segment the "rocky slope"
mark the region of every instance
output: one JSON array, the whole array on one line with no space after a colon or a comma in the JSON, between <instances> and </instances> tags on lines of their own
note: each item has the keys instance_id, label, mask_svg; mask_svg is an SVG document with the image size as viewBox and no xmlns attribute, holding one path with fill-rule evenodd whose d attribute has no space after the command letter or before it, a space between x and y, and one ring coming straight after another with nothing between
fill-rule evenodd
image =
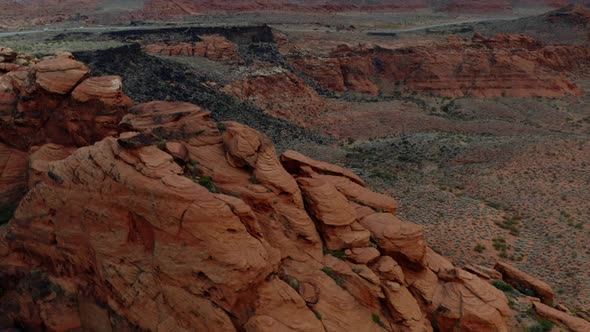
<instances>
[{"instance_id":1,"label":"rocky slope","mask_svg":"<svg viewBox=\"0 0 590 332\"><path fill-rule=\"evenodd\" d=\"M129 100L120 93L120 82L114 78L86 78L89 73L84 65L64 55L12 67L1 79L25 72L28 84L14 85L1 122L1 198L19 205L8 224L0 226L0 326L67 331L81 328L91 330L148 330L345 331L349 330L440 331L508 331L515 323L505 295L482 278L456 266L427 247L421 227L396 218L397 201L369 190L358 176L342 168L310 159L292 150L278 158L269 137L236 122L215 123L206 110L192 104L175 102L151 102L128 108ZM51 102L57 106L40 110L29 108L33 99ZM59 115L63 126L51 131L53 114ZM17 128L26 128L20 141L13 139ZM23 108L24 116L12 115ZM26 119L23 127L15 119Z\"/></svg>"},{"instance_id":2,"label":"rocky slope","mask_svg":"<svg viewBox=\"0 0 590 332\"><path fill-rule=\"evenodd\" d=\"M573 71L585 68L590 58L590 49L586 46L545 46L530 37L523 35L502 34L489 38L476 33L470 40L450 36L448 42L427 46L413 46L405 48L391 49L376 47L341 45L327 56L321 57L303 54L299 52L288 55L290 63L296 68L314 79L324 88L336 92L349 91L374 95L381 93L386 95L403 92L418 92L453 97L472 96L485 98L507 96L528 97L532 96L547 97L560 97L568 95L581 95L581 90L567 77Z\"/></svg>"}]
</instances>

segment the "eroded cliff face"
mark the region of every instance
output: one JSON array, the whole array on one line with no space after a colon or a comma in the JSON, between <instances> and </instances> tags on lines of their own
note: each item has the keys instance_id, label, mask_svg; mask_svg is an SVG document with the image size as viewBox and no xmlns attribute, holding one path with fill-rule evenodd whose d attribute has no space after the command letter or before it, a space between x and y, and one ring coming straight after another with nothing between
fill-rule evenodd
<instances>
[{"instance_id":1,"label":"eroded cliff face","mask_svg":"<svg viewBox=\"0 0 590 332\"><path fill-rule=\"evenodd\" d=\"M499 34L491 39L477 34L470 40L451 37L447 43L398 49L371 48L361 45L354 47L343 45L335 49L328 57L310 57L293 55L289 56L291 65L317 81L323 88L338 92L349 91L374 95L379 93L388 94L399 92L418 92L453 97L470 96L488 98L506 96L531 97L562 97L568 95L581 95L581 90L568 77L573 71L583 68L590 59L590 49L585 46L545 46L528 36Z\"/></svg>"}]
</instances>

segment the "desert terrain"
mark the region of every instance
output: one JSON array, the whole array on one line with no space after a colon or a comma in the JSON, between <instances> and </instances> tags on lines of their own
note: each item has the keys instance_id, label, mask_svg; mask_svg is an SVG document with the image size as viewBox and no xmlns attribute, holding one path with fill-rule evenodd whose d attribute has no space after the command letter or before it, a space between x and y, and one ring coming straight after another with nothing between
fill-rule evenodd
<instances>
[{"instance_id":1,"label":"desert terrain","mask_svg":"<svg viewBox=\"0 0 590 332\"><path fill-rule=\"evenodd\" d=\"M178 328L196 323L187 312L216 316L215 325L198 325L204 329L228 330L233 324L254 332L277 326L251 313L245 298L227 294L233 286L245 290L257 283L255 312L270 312L262 300L279 301L269 293L285 282L300 293L312 312L294 311L320 320L327 331L375 324L377 329L427 331L431 320L441 324L435 330L493 331L542 329L531 311L556 323L554 329L585 330L590 313L590 9L579 1L393 1L359 2L238 1L225 4L213 1L86 1L72 11L67 0L38 13L25 1L5 6L0 27L0 72L26 83L23 67L36 68L38 90L0 81L0 157L4 190L0 194L0 220L15 248L33 251L36 264L57 269L51 286L74 287L73 275L88 273L86 282L99 284L87 296L113 300L108 313L124 326L156 330L129 307L134 300L149 311L161 305L145 287L152 284L151 276L129 285L124 275L148 271L148 265L117 267L118 252L109 252L103 270L123 280L97 281L91 269L77 271L91 253L76 259L69 244L60 257L42 231L53 226L58 239L84 242L46 214L70 220L102 221L104 225L82 225L102 236L119 226L101 220L100 214L129 219L135 231L130 262L141 257L143 250L154 250L153 234L145 230L145 212L156 211L164 220L177 212L173 202L195 194L183 184L162 175L176 172L210 190L193 199L203 199L202 211L215 204L239 216L247 231L226 222L233 244L214 243L223 251L249 246L253 253L246 258L224 257L218 264L248 264L250 283L232 284L238 274L212 282L196 271L198 294L214 303L176 312ZM362 268L378 270L384 262L360 259L349 269L355 247L368 247L400 262L407 280L419 280L402 287L402 295L417 298L413 315L404 311L384 285L386 306L356 278ZM461 296L495 299L468 310L488 310L489 302L501 314L474 319L474 326L453 315L456 293L432 300L420 286L422 268L436 273L443 288L456 281ZM332 304L317 299L319 287L335 293L325 280L308 273L313 265L297 255L330 257L322 270L361 305L349 306L351 317L332 316ZM502 277L510 284L514 273L494 265L502 261L549 284L551 297L529 280L526 286L486 288L461 274L452 278L441 271L450 263L491 282ZM392 248L375 233L365 242L357 224L372 231L381 218L399 218L408 222L405 248ZM61 91L59 81L81 71L94 77L120 78L115 97L102 91L107 81L92 82L85 92ZM193 251L207 241L162 224L156 229L166 258L176 260L171 251L185 248L172 239L176 235ZM172 272L161 276L167 298L182 302L177 278L186 277L179 261L166 265ZM48 69L48 82L39 79L46 56L79 60L75 68ZM569 315L559 321L525 298L535 296ZM328 221L335 210L351 210L358 217L345 225ZM345 195L329 196L317 188L326 180ZM307 212L321 235L294 218ZM75 190L98 202L86 211ZM293 330L314 331L318 326L295 327L294 322L279 321ZM364 186L362 199L349 193L353 184ZM128 213L116 200L125 200L136 193ZM350 228L357 244L343 245L352 234L343 235L342 226ZM192 103L199 106L156 104L152 101ZM222 151L213 152L212 142L224 141ZM485 292L466 295L462 289L482 288ZM203 217L223 223L228 220L213 214ZM142 191L147 182L156 188L150 195ZM106 250L98 241L87 252ZM290 220L285 236L276 229ZM76 110L95 113L91 121ZM73 203L72 209L58 195L66 195ZM252 140L260 142L255 152L249 151ZM138 173L120 165L132 162ZM87 101L94 92L101 102ZM181 189L159 188L157 182ZM264 240L255 245L247 235ZM58 115L45 118L46 108ZM26 176L15 171L28 166ZM90 193L100 186L100 197ZM50 247L50 258L40 257ZM226 232L210 233L222 239ZM303 191L304 205L296 197ZM315 160L304 159L292 149Z\"/></svg>"}]
</instances>

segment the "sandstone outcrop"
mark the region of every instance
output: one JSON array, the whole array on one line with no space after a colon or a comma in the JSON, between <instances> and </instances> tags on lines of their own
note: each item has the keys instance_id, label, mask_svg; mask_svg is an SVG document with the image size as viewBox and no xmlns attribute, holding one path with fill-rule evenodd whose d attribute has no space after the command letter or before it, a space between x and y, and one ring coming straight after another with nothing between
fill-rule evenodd
<instances>
[{"instance_id":1,"label":"sandstone outcrop","mask_svg":"<svg viewBox=\"0 0 590 332\"><path fill-rule=\"evenodd\" d=\"M457 268L427 248L420 227L395 218L396 201L366 190L361 179L344 168L316 161L289 150L279 159L268 137L252 129L233 122L215 123L203 108L185 103L153 102L132 107L120 124L121 136L104 138L93 145L76 149L52 144L36 148L30 158L31 187L10 222L0 228L0 269L3 288L12 301L0 303L0 324L17 323L33 330L44 324L58 330L73 328L123 329L135 326L145 330L288 331L366 331L389 330L432 331L432 320L443 330L458 328L465 331L507 331L510 316L505 295L472 274ZM44 285L48 291L31 301L26 288ZM341 258L333 257L328 250L349 248ZM24 302L30 303L30 310L13 310ZM108 88L100 97L109 100ZM93 83L82 95L91 94ZM47 272L34 275L33 269Z\"/></svg>"},{"instance_id":2,"label":"sandstone outcrop","mask_svg":"<svg viewBox=\"0 0 590 332\"><path fill-rule=\"evenodd\" d=\"M555 294L552 288L546 283L525 273L506 263L502 262L497 262L493 268L503 274L502 275L504 280L525 294L539 297L545 304L552 305Z\"/></svg>"},{"instance_id":3,"label":"sandstone outcrop","mask_svg":"<svg viewBox=\"0 0 590 332\"><path fill-rule=\"evenodd\" d=\"M352 47L345 45L340 46L327 56L313 57L292 54L288 56L290 63L296 68L315 80L321 87L336 92L344 92L349 91L374 95L381 93L386 95L401 92L420 92L452 97L470 96L488 98L507 96L528 97L532 96L547 97L560 97L568 95L581 95L582 91L567 77L574 71L590 61L590 49L586 46L545 46L528 36L501 34L491 38L476 34L471 40L453 39L446 43L435 44L430 46L413 46L397 49L388 49L379 47L369 48L363 45Z\"/></svg>"},{"instance_id":4,"label":"sandstone outcrop","mask_svg":"<svg viewBox=\"0 0 590 332\"><path fill-rule=\"evenodd\" d=\"M55 57L57 58L47 59L42 61L35 65L36 77L36 82L41 88L50 93L60 94L64 95L70 93L74 87L90 74L90 69L82 63L65 57Z\"/></svg>"},{"instance_id":5,"label":"sandstone outcrop","mask_svg":"<svg viewBox=\"0 0 590 332\"><path fill-rule=\"evenodd\" d=\"M201 41L192 43L164 43L149 44L145 46L146 52L154 55L173 56L198 56L207 58L213 60L228 63L236 63L239 61L238 46L224 37L217 35L203 35L198 37L202 40Z\"/></svg>"}]
</instances>

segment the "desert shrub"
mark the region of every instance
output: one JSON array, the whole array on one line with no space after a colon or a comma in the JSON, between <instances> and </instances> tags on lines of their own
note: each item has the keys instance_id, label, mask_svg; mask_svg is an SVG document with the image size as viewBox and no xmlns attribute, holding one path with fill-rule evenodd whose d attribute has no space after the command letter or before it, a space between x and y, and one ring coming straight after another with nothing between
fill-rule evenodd
<instances>
[{"instance_id":1,"label":"desert shrub","mask_svg":"<svg viewBox=\"0 0 590 332\"><path fill-rule=\"evenodd\" d=\"M218 191L213 180L210 176L201 176L198 181L198 183L206 188L211 192L213 193L217 193Z\"/></svg>"},{"instance_id":2,"label":"desert shrub","mask_svg":"<svg viewBox=\"0 0 590 332\"><path fill-rule=\"evenodd\" d=\"M314 313L316 317L318 320L322 320L323 316L322 318L322 314L316 311L314 311Z\"/></svg>"},{"instance_id":3,"label":"desert shrub","mask_svg":"<svg viewBox=\"0 0 590 332\"><path fill-rule=\"evenodd\" d=\"M532 326L527 327L526 331L529 332L549 332L553 329L553 325L554 325L551 321L543 319L540 319Z\"/></svg>"},{"instance_id":4,"label":"desert shrub","mask_svg":"<svg viewBox=\"0 0 590 332\"><path fill-rule=\"evenodd\" d=\"M323 272L335 281L337 285L343 287L344 285L344 279L339 275L334 270L327 266L325 266L322 268L322 272Z\"/></svg>"},{"instance_id":5,"label":"desert shrub","mask_svg":"<svg viewBox=\"0 0 590 332\"><path fill-rule=\"evenodd\" d=\"M491 241L493 241L493 247L498 251L503 251L505 252L508 248L509 250L509 246L504 238L495 238Z\"/></svg>"},{"instance_id":6,"label":"desert shrub","mask_svg":"<svg viewBox=\"0 0 590 332\"><path fill-rule=\"evenodd\" d=\"M300 284L299 281L295 278L289 278L289 280L288 282L291 287L298 291L299 289Z\"/></svg>"},{"instance_id":7,"label":"desert shrub","mask_svg":"<svg viewBox=\"0 0 590 332\"><path fill-rule=\"evenodd\" d=\"M504 292L508 292L514 290L512 286L509 284L501 280L494 280L492 283L493 286L500 290Z\"/></svg>"},{"instance_id":8,"label":"desert shrub","mask_svg":"<svg viewBox=\"0 0 590 332\"><path fill-rule=\"evenodd\" d=\"M520 234L519 222L520 223L518 218L514 218L512 219L505 219L501 221L496 221L495 224L501 228L504 229L509 230L511 235L516 236Z\"/></svg>"},{"instance_id":9,"label":"desert shrub","mask_svg":"<svg viewBox=\"0 0 590 332\"><path fill-rule=\"evenodd\" d=\"M480 244L477 244L474 249L474 251L479 252L477 253L482 253L486 248L486 247Z\"/></svg>"},{"instance_id":10,"label":"desert shrub","mask_svg":"<svg viewBox=\"0 0 590 332\"><path fill-rule=\"evenodd\" d=\"M328 251L329 254L337 258L342 259L346 258L345 250L343 249L338 250Z\"/></svg>"},{"instance_id":11,"label":"desert shrub","mask_svg":"<svg viewBox=\"0 0 590 332\"><path fill-rule=\"evenodd\" d=\"M385 326L383 322L381 320L379 315L377 314L372 314L372 318L373 322L374 322L380 326L383 327Z\"/></svg>"}]
</instances>

